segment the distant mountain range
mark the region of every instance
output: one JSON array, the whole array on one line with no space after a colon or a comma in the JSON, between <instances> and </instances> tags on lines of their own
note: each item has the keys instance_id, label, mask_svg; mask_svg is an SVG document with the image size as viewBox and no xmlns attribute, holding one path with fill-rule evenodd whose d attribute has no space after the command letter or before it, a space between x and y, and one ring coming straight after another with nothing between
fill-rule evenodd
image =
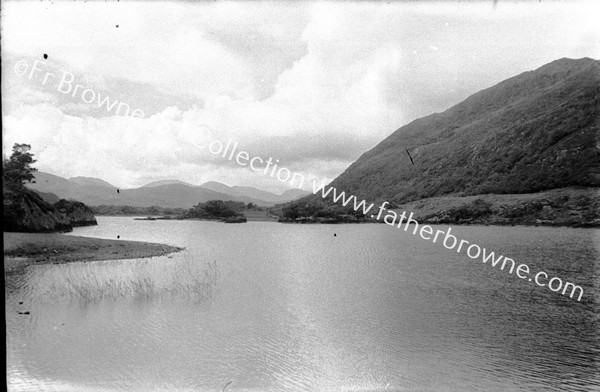
<instances>
[{"instance_id":1,"label":"distant mountain range","mask_svg":"<svg viewBox=\"0 0 600 392\"><path fill-rule=\"evenodd\" d=\"M238 186L230 187L221 183L212 181L202 184L200 187L222 193L239 196L252 198L274 204L281 203L282 200L289 201L297 199L307 195L309 192L298 189L291 189L286 191L279 195L278 195L252 187Z\"/></svg>"},{"instance_id":2,"label":"distant mountain range","mask_svg":"<svg viewBox=\"0 0 600 392\"><path fill-rule=\"evenodd\" d=\"M337 189L372 202L387 200L396 205L422 199L447 195L462 196L485 194L517 194L532 193L567 187L600 187L600 61L588 58L573 60L567 58L554 61L535 70L523 73L477 93L442 113L436 113L416 120L400 128L372 149L366 152L330 184ZM297 203L318 202L322 197L311 194Z\"/></svg>"},{"instance_id":3,"label":"distant mountain range","mask_svg":"<svg viewBox=\"0 0 600 392\"><path fill-rule=\"evenodd\" d=\"M420 200L418 207L439 221L468 222L473 220L472 210L495 216L493 222L515 223L540 222L544 224L600 225L598 194L600 185L600 61L588 58L576 60L559 59L534 70L523 73L477 93L445 111L418 119L400 128L372 149L366 152L329 185L342 192L372 202L389 201L392 208ZM307 216L331 217L332 202L298 190L292 190L277 195L251 187L229 186L214 181L197 186L174 180L154 182L140 188L120 190L99 179L80 177L68 179L37 172L37 182L31 188L63 198L79 200L89 205L128 205L135 206L188 207L210 200L230 200L266 206L278 205L276 209L297 219ZM501 207L493 200L471 200L473 195L510 194L524 196L503 199ZM454 212L445 211L439 197L453 197ZM355 213L336 204L335 215ZM548 193L554 189L568 189L564 194ZM427 205L435 199L436 212ZM562 208L560 217L572 217L558 219L557 211ZM474 205L461 206L463 201Z\"/></svg>"},{"instance_id":4,"label":"distant mountain range","mask_svg":"<svg viewBox=\"0 0 600 392\"><path fill-rule=\"evenodd\" d=\"M64 199L73 199L91 206L108 205L127 205L137 207L146 207L155 206L175 208L190 208L198 203L213 200L225 200L240 201L266 207L296 199L308 194L308 192L294 189L285 192L279 195L251 187L229 186L216 182L210 182L197 186L177 180L166 180L153 182L138 188L130 189L120 189L101 179L89 177L73 177L68 179L47 173L41 172L35 172L35 183L28 184L28 187L42 194L47 198L52 198L52 194Z\"/></svg>"},{"instance_id":5,"label":"distant mountain range","mask_svg":"<svg viewBox=\"0 0 600 392\"><path fill-rule=\"evenodd\" d=\"M153 187L167 185L172 185L176 184L189 186L193 187L195 185L178 180L161 180L159 181L155 181L142 186L143 187Z\"/></svg>"},{"instance_id":6,"label":"distant mountain range","mask_svg":"<svg viewBox=\"0 0 600 392\"><path fill-rule=\"evenodd\" d=\"M69 181L79 185L86 186L90 185L93 186L99 186L110 187L114 188L115 187L111 184L103 180L97 178L89 177L72 177L67 180Z\"/></svg>"}]
</instances>

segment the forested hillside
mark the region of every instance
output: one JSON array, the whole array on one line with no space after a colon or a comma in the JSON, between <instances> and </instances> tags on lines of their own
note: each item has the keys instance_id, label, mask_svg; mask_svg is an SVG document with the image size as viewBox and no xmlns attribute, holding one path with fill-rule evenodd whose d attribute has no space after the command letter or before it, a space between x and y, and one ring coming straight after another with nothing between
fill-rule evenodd
<instances>
[{"instance_id":1,"label":"forested hillside","mask_svg":"<svg viewBox=\"0 0 600 392\"><path fill-rule=\"evenodd\" d=\"M419 209L427 210L429 215L419 215L423 219L460 223L528 224L532 223L593 226L600 224L600 215L597 204L592 202L600 185L600 61L584 58L578 60L560 59L532 71L523 73L477 93L442 113L436 113L416 120L402 127L362 156L329 185L341 192L374 203L389 201L389 208L416 207L413 202L421 201ZM331 202L332 192L325 201L319 193L272 209L286 221L316 221L319 217L334 222L363 221L362 212ZM485 214L472 205L471 195L508 194L525 196L508 198L501 203L490 202ZM450 203L460 210L447 211L440 198L454 198ZM564 195L554 199L543 192L565 188ZM562 206L558 199L571 200Z\"/></svg>"},{"instance_id":2,"label":"forested hillside","mask_svg":"<svg viewBox=\"0 0 600 392\"><path fill-rule=\"evenodd\" d=\"M437 113L414 121L399 129L374 148L364 154L331 184L338 189L372 201L379 200L401 203L425 198L452 194L471 195L491 193L529 193L571 186L591 187L600 185L600 154L598 149L600 128L600 61L585 58L580 60L560 59L533 71L526 72L473 95L464 101L442 113Z\"/></svg>"}]
</instances>

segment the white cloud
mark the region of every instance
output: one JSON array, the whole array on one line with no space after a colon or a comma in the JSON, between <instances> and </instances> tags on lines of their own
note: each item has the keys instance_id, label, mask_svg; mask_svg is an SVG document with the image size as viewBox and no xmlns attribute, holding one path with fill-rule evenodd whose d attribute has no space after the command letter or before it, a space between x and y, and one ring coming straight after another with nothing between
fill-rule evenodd
<instances>
[{"instance_id":1,"label":"white cloud","mask_svg":"<svg viewBox=\"0 0 600 392\"><path fill-rule=\"evenodd\" d=\"M193 144L203 137L239 140L240 146L257 156L277 158L290 169L332 179L357 158L407 121L449 107L472 93L518 73L535 68L560 57L600 57L600 31L592 16L600 7L594 2L563 3L543 2L485 4L439 3L280 3L228 2L200 3L5 2L2 10L3 58L40 58L45 52L58 68L72 73L87 86L136 107L144 107L145 119L136 119L88 110L82 101L66 101L55 89L43 88L15 75L13 69L3 70L4 153L15 142L31 143L41 169L68 177L78 175L97 176L122 187L135 186L158 179L175 178L194 183L212 180L282 191L285 185L203 152Z\"/></svg>"}]
</instances>

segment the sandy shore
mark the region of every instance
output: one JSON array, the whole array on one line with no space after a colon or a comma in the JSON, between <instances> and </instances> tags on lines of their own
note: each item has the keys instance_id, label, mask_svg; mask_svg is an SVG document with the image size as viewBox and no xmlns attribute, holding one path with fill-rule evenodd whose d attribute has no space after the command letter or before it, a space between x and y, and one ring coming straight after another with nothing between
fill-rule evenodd
<instances>
[{"instance_id":1,"label":"sandy shore","mask_svg":"<svg viewBox=\"0 0 600 392\"><path fill-rule=\"evenodd\" d=\"M30 265L51 264L58 264L77 261L90 261L143 258L160 256L175 252L181 251L183 248L153 243L90 238L58 234L5 233L4 234L4 266L5 270L25 267Z\"/></svg>"}]
</instances>

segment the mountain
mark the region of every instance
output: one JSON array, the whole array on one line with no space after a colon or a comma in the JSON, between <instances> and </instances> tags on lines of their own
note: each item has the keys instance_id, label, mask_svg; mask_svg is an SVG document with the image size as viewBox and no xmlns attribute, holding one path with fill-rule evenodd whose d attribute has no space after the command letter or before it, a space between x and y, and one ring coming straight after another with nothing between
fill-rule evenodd
<instances>
[{"instance_id":1,"label":"mountain","mask_svg":"<svg viewBox=\"0 0 600 392\"><path fill-rule=\"evenodd\" d=\"M235 190L231 187L225 184L219 182L213 181L209 181L199 186L199 187L217 192L219 192L229 194L236 194Z\"/></svg>"},{"instance_id":2,"label":"mountain","mask_svg":"<svg viewBox=\"0 0 600 392\"><path fill-rule=\"evenodd\" d=\"M329 185L337 189L372 202L386 200L396 204L445 195L512 194L532 193L564 187L600 187L600 61L587 58L577 60L560 59L532 71L526 72L472 95L462 102L441 113L436 113L416 120L400 128L372 149L364 154ZM322 199L317 195L306 197L303 202Z\"/></svg>"},{"instance_id":3,"label":"mountain","mask_svg":"<svg viewBox=\"0 0 600 392\"><path fill-rule=\"evenodd\" d=\"M72 196L69 196L71 188L81 186L62 177L43 172L37 171L33 173L35 177L33 183L27 184L28 187L36 191L46 193L52 193L62 198L69 198Z\"/></svg>"},{"instance_id":4,"label":"mountain","mask_svg":"<svg viewBox=\"0 0 600 392\"><path fill-rule=\"evenodd\" d=\"M258 189L253 187L239 186L235 186L231 188L238 193L236 194L244 195L271 202L275 203L279 203L291 201L300 198L309 194L310 192L305 191L298 189L292 189L285 191L279 195Z\"/></svg>"},{"instance_id":5,"label":"mountain","mask_svg":"<svg viewBox=\"0 0 600 392\"><path fill-rule=\"evenodd\" d=\"M286 191L279 195L256 188L245 186L231 186L214 181L201 184L200 187L213 190L219 192L240 196L248 197L267 202L272 204L288 202L300 198L309 194L309 192L298 189L291 189Z\"/></svg>"},{"instance_id":6,"label":"mountain","mask_svg":"<svg viewBox=\"0 0 600 392\"><path fill-rule=\"evenodd\" d=\"M243 186L233 186L232 189L236 194L240 195L244 195L271 202L276 203L280 201L280 196L273 193L261 190L253 187Z\"/></svg>"},{"instance_id":7,"label":"mountain","mask_svg":"<svg viewBox=\"0 0 600 392\"><path fill-rule=\"evenodd\" d=\"M193 187L194 185L181 181L177 180L161 180L159 181L155 181L144 185L141 187L152 187L166 185L171 185L176 184L189 186Z\"/></svg>"},{"instance_id":8,"label":"mountain","mask_svg":"<svg viewBox=\"0 0 600 392\"><path fill-rule=\"evenodd\" d=\"M299 189L292 189L285 191L280 195L281 201L281 202L292 201L298 199L299 199L310 194L311 192L306 191Z\"/></svg>"},{"instance_id":9,"label":"mountain","mask_svg":"<svg viewBox=\"0 0 600 392\"><path fill-rule=\"evenodd\" d=\"M207 183L202 186L196 186L177 180L167 180L154 182L139 188L127 189L119 189L104 181L96 178L79 177L68 179L39 171L34 173L36 182L26 186L42 195L53 194L54 197L77 200L91 206L110 205L127 205L137 207L145 207L156 206L174 208L188 208L210 200L239 201L246 203L252 203L259 206L272 206L279 202L291 200L298 193L288 193L283 196L277 195L254 188L248 187L232 187L216 182ZM264 195L265 199L259 198Z\"/></svg>"},{"instance_id":10,"label":"mountain","mask_svg":"<svg viewBox=\"0 0 600 392\"><path fill-rule=\"evenodd\" d=\"M229 195L197 187L179 184L162 185L129 189L120 189L97 185L83 185L51 174L40 172L35 172L36 182L27 186L33 190L45 193L52 193L64 199L74 199L91 206L106 205L127 205L137 207L146 207L153 206L190 208L198 203L213 200L230 200L256 203L261 202L250 198Z\"/></svg>"},{"instance_id":11,"label":"mountain","mask_svg":"<svg viewBox=\"0 0 600 392\"><path fill-rule=\"evenodd\" d=\"M89 177L84 177L78 176L80 177L72 177L67 180L69 181L80 185L84 185L101 186L116 189L116 187L109 183L103 180L97 178Z\"/></svg>"}]
</instances>

